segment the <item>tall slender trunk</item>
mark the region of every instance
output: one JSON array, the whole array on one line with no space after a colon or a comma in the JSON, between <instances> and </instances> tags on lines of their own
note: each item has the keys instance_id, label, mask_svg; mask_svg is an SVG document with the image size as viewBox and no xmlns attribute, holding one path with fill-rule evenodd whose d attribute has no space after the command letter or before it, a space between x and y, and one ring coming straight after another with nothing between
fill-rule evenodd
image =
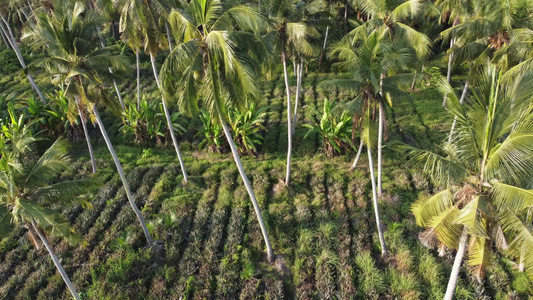
<instances>
[{"instance_id":1,"label":"tall slender trunk","mask_svg":"<svg viewBox=\"0 0 533 300\"><path fill-rule=\"evenodd\" d=\"M369 165L370 174L372 186L372 193L374 209L377 227L378 233L381 249L382 257L387 257L388 253L385 241L382 227L380 219L379 208L378 204L377 191L374 173L372 155L371 148L369 144L367 146Z\"/></svg>"},{"instance_id":2,"label":"tall slender trunk","mask_svg":"<svg viewBox=\"0 0 533 300\"><path fill-rule=\"evenodd\" d=\"M258 0L258 13L261 14L261 0Z\"/></svg>"},{"instance_id":3,"label":"tall slender trunk","mask_svg":"<svg viewBox=\"0 0 533 300\"><path fill-rule=\"evenodd\" d=\"M298 75L297 66L296 59L294 59L292 60L293 66L293 71L294 77L297 77Z\"/></svg>"},{"instance_id":4,"label":"tall slender trunk","mask_svg":"<svg viewBox=\"0 0 533 300\"><path fill-rule=\"evenodd\" d=\"M80 298L75 288L63 267L62 266L59 260L55 254L47 239L41 231L37 228L36 224L32 220L32 226L40 238L52 259L55 265L64 281L73 297L77 300L81 299Z\"/></svg>"},{"instance_id":5,"label":"tall slender trunk","mask_svg":"<svg viewBox=\"0 0 533 300\"><path fill-rule=\"evenodd\" d=\"M112 145L111 141L108 136L105 128L102 122L97 109L96 104L93 107L93 112L96 118L97 122L105 141L109 151L112 156L114 162L120 177L129 202L137 217L147 240L147 244L149 245L152 243L152 239L145 222L144 219L135 202L125 175L121 164Z\"/></svg>"},{"instance_id":6,"label":"tall slender trunk","mask_svg":"<svg viewBox=\"0 0 533 300\"><path fill-rule=\"evenodd\" d=\"M462 262L465 252L467 241L468 235L465 228L461 237L458 250L456 254L449 281L447 287L446 293L444 299L445 300L452 300L454 292L456 288L459 273Z\"/></svg>"},{"instance_id":7,"label":"tall slender trunk","mask_svg":"<svg viewBox=\"0 0 533 300\"><path fill-rule=\"evenodd\" d=\"M16 55L19 62L23 68L26 68L26 64L22 55L19 48L10 26L4 16L2 14L2 22L0 22L0 28L3 32L6 38L8 43L15 52ZM30 84L37 94L41 101L45 104L47 104L47 102L39 87L38 87L30 73L28 71L27 77Z\"/></svg>"},{"instance_id":8,"label":"tall slender trunk","mask_svg":"<svg viewBox=\"0 0 533 300\"><path fill-rule=\"evenodd\" d=\"M174 50L173 49L171 37L169 27L168 21L165 20L165 24L166 32L169 48L170 51Z\"/></svg>"},{"instance_id":9,"label":"tall slender trunk","mask_svg":"<svg viewBox=\"0 0 533 300\"><path fill-rule=\"evenodd\" d=\"M451 81L451 74L453 62L453 59L454 55L452 51L453 46L455 42L455 38L451 38L450 42L450 46L449 48L450 52L448 56L448 60L447 79L448 83L452 82ZM447 94L445 94L443 98L443 101L442 106L445 107L447 102ZM458 17L456 17L452 25L452 27L456 26L459 22L459 21Z\"/></svg>"},{"instance_id":10,"label":"tall slender trunk","mask_svg":"<svg viewBox=\"0 0 533 300\"><path fill-rule=\"evenodd\" d=\"M292 134L294 135L297 119L297 114L298 104L301 93L301 86L303 74L303 61L304 63L303 57L297 67L298 71L297 82L297 87L296 94L294 111L292 125Z\"/></svg>"},{"instance_id":11,"label":"tall slender trunk","mask_svg":"<svg viewBox=\"0 0 533 300\"><path fill-rule=\"evenodd\" d=\"M383 72L380 77L380 92L381 100L379 103L378 140L377 151L378 156L377 169L377 179L378 195L381 196L383 192L382 187L382 165L383 163L382 158L383 136L384 132L385 114L383 106L384 105L383 92L383 79L385 78L385 74Z\"/></svg>"},{"instance_id":12,"label":"tall slender trunk","mask_svg":"<svg viewBox=\"0 0 533 300\"><path fill-rule=\"evenodd\" d=\"M183 176L183 180L186 184L188 182L188 178L187 174L183 160L177 141L176 136L175 138L174 128L171 121L168 109L166 105L158 75L158 72L154 55L150 53L151 62L154 75L157 85L161 93L161 97L164 111L167 123L168 128L170 132L171 138L179 160Z\"/></svg>"},{"instance_id":13,"label":"tall slender trunk","mask_svg":"<svg viewBox=\"0 0 533 300\"><path fill-rule=\"evenodd\" d=\"M290 90L288 78L286 59L286 54L284 50L281 55L282 63L283 63L284 77L286 91L287 103L287 113L288 135L288 147L287 156L286 173L285 184L288 186L290 183L291 156L292 152L292 126L291 115L292 117L291 110L291 103Z\"/></svg>"},{"instance_id":14,"label":"tall slender trunk","mask_svg":"<svg viewBox=\"0 0 533 300\"><path fill-rule=\"evenodd\" d=\"M140 110L140 103L141 99L140 88L140 62L139 53L139 49L137 49L136 52L136 62L137 80L137 110Z\"/></svg>"},{"instance_id":15,"label":"tall slender trunk","mask_svg":"<svg viewBox=\"0 0 533 300\"><path fill-rule=\"evenodd\" d=\"M456 125L457 120L457 116L455 116L452 125L449 135L448 139L448 143L450 143L452 142L452 138ZM460 104L462 105L466 96L466 95L468 88L468 81L466 81L464 87L460 100Z\"/></svg>"},{"instance_id":16,"label":"tall slender trunk","mask_svg":"<svg viewBox=\"0 0 533 300\"><path fill-rule=\"evenodd\" d=\"M78 111L80 117L80 121L82 124L83 129L87 144L90 156L93 173L96 173L97 171L93 150L86 124L86 121L80 107L79 100L77 95L75 95L75 99Z\"/></svg>"},{"instance_id":17,"label":"tall slender trunk","mask_svg":"<svg viewBox=\"0 0 533 300\"><path fill-rule=\"evenodd\" d=\"M344 18L344 24L348 23L347 22L348 9L349 5L347 0L345 2Z\"/></svg>"},{"instance_id":18,"label":"tall slender trunk","mask_svg":"<svg viewBox=\"0 0 533 300\"><path fill-rule=\"evenodd\" d=\"M353 171L355 169L360 158L361 152L362 154L362 149L364 144L363 139L361 139L357 154L356 155L356 156L353 163L350 168L350 171Z\"/></svg>"},{"instance_id":19,"label":"tall slender trunk","mask_svg":"<svg viewBox=\"0 0 533 300\"><path fill-rule=\"evenodd\" d=\"M121 106L122 110L125 111L125 106L117 84L115 79L113 79L113 83L116 94ZM105 43L103 38L101 36L100 39L100 43L102 48L105 48ZM96 27L98 35L102 34L101 33L101 30L98 26ZM108 70L110 74L113 74L113 71L111 67L108 67ZM112 24L113 32L113 37L114 35L114 20Z\"/></svg>"},{"instance_id":20,"label":"tall slender trunk","mask_svg":"<svg viewBox=\"0 0 533 300\"><path fill-rule=\"evenodd\" d=\"M329 31L329 25L327 25L325 35L323 44L320 55L318 65L319 69L320 69L322 62L324 53L326 49L327 42ZM328 19L329 21L331 17L328 17Z\"/></svg>"},{"instance_id":21,"label":"tall slender trunk","mask_svg":"<svg viewBox=\"0 0 533 300\"><path fill-rule=\"evenodd\" d=\"M257 217L259 222L260 227L267 249L267 258L270 263L274 262L275 256L270 243L268 233L262 217L261 211L256 199L255 194L253 190L249 180L245 172L236 147L230 131L227 125L224 121L222 117L223 116L219 116L223 129L224 133L230 146L232 154L238 169L240 175L244 183L251 200Z\"/></svg>"},{"instance_id":22,"label":"tall slender trunk","mask_svg":"<svg viewBox=\"0 0 533 300\"><path fill-rule=\"evenodd\" d=\"M275 260L275 256L270 243L268 233L262 217L261 211L249 180L244 169L237 149L230 131L223 117L220 113L220 108L217 107L217 112L220 122L229 145L240 175L242 179L253 205L260 227L267 249L267 256L268 262L273 263ZM210 70L211 68L211 77L214 91L215 103L221 103L219 91L219 85L217 75L217 68L208 55Z\"/></svg>"}]
</instances>

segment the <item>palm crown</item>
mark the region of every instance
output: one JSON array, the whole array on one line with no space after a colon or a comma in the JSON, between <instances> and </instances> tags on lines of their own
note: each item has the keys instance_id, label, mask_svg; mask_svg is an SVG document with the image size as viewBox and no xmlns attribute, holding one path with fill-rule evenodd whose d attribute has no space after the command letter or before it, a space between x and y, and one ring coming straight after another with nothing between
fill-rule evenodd
<instances>
[{"instance_id":1,"label":"palm crown","mask_svg":"<svg viewBox=\"0 0 533 300\"><path fill-rule=\"evenodd\" d=\"M447 247L456 248L462 232L471 237L468 249L470 257L468 263L479 277L483 276L484 268L490 261L490 253L493 242L500 249L509 249L513 255L519 255L522 247L533 247L533 238L523 217L526 211L533 206L533 192L522 188L529 182L533 173L533 151L530 146L533 141L533 118L531 114L531 73L521 76L515 83L501 81L502 76L492 67L488 67L485 73L473 80L473 92L468 102L462 107L448 82L443 81L442 90L450 95L448 107L450 113L457 117L456 133L450 143L445 143L438 153L421 150L406 146L416 162L436 183L447 188L430 197L424 197L413 205L413 211L419 225L428 228L421 236L421 240L428 246L434 246L437 239ZM526 260L529 270L533 271L533 256L528 252Z\"/></svg>"},{"instance_id":2,"label":"palm crown","mask_svg":"<svg viewBox=\"0 0 533 300\"><path fill-rule=\"evenodd\" d=\"M66 83L70 88L67 92L77 94L86 102L88 99L85 90L88 85L102 86L105 82L109 82L126 72L127 63L122 56L112 54L113 47L98 49L99 41L96 28L102 24L103 20L93 11L86 11L84 3L78 1L74 2L63 0L54 0L54 10L48 12L40 12L37 17L37 23L35 27L27 29L22 39L37 49L45 49L49 52L49 56L33 64L37 66L43 66L56 82ZM106 97L92 97L90 101L105 101L105 106L116 107L116 103L112 102ZM111 73L107 69L111 66L115 72Z\"/></svg>"},{"instance_id":3,"label":"palm crown","mask_svg":"<svg viewBox=\"0 0 533 300\"><path fill-rule=\"evenodd\" d=\"M225 7L220 1L197 0L192 2L183 10L174 10L170 13L169 20L175 39L179 44L169 55L162 68L161 76L164 90L169 98L177 97L180 110L189 115L197 113L200 94L203 105L214 115L224 117L227 107L243 107L246 98L256 98L259 94L259 87L256 79L259 71L259 66L254 57L266 54L268 49L257 36L246 31L259 33L265 28L266 23L255 10L246 6ZM243 46L250 45L252 49Z\"/></svg>"}]
</instances>

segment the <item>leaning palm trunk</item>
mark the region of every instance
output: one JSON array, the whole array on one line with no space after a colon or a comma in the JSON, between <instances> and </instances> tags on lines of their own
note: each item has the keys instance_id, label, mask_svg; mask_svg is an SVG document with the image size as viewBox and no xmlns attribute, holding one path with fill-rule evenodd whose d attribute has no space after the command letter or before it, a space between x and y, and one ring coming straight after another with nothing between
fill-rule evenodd
<instances>
[{"instance_id":1,"label":"leaning palm trunk","mask_svg":"<svg viewBox=\"0 0 533 300\"><path fill-rule=\"evenodd\" d=\"M115 79L113 77L113 83L116 94L121 106L122 110L125 111L125 106L117 84ZM102 48L105 48L105 44L104 41L102 37L100 37L100 43ZM98 35L102 34L101 33L101 29L98 27L96 27ZM111 67L108 67L108 72L113 75L113 71ZM114 21L112 27L114 31ZM113 35L114 37L114 32Z\"/></svg>"},{"instance_id":2,"label":"leaning palm trunk","mask_svg":"<svg viewBox=\"0 0 533 300\"><path fill-rule=\"evenodd\" d=\"M173 49L171 37L169 27L168 21L165 20L165 26L168 43L169 49L172 53L172 51Z\"/></svg>"},{"instance_id":3,"label":"leaning palm trunk","mask_svg":"<svg viewBox=\"0 0 533 300\"><path fill-rule=\"evenodd\" d=\"M35 223L36 222L32 222L32 226L34 230L38 235L41 240L45 246L55 265L68 288L73 297L77 300L81 299L80 298L75 288L63 267L62 266L59 260L55 254L47 239L44 235L37 227Z\"/></svg>"},{"instance_id":4,"label":"leaning palm trunk","mask_svg":"<svg viewBox=\"0 0 533 300\"><path fill-rule=\"evenodd\" d=\"M141 99L140 88L140 62L139 53L139 49L137 49L136 52L136 62L137 88L137 110L140 110L140 103Z\"/></svg>"},{"instance_id":5,"label":"leaning palm trunk","mask_svg":"<svg viewBox=\"0 0 533 300\"><path fill-rule=\"evenodd\" d=\"M288 147L287 156L286 175L285 184L288 186L290 182L291 157L292 151L292 131L291 127L292 123L291 116L292 116L291 111L291 103L290 90L288 78L286 59L286 54L284 50L281 55L283 66L287 101L287 113L288 135Z\"/></svg>"},{"instance_id":6,"label":"leaning palm trunk","mask_svg":"<svg viewBox=\"0 0 533 300\"><path fill-rule=\"evenodd\" d=\"M450 143L452 142L452 138L456 125L457 120L457 116L455 116L452 125L449 135L448 139L448 143ZM464 87L460 100L460 104L462 105L466 96L466 95L468 88L468 81L466 81Z\"/></svg>"},{"instance_id":7,"label":"leaning palm trunk","mask_svg":"<svg viewBox=\"0 0 533 300\"><path fill-rule=\"evenodd\" d=\"M163 107L167 123L168 128L170 132L171 138L179 160L183 176L183 180L186 184L188 182L188 178L184 163L182 157L174 132L174 130L166 103L162 93L161 94ZM156 83L160 91L162 90L159 79L158 74L155 58L152 53L150 54L151 62Z\"/></svg>"},{"instance_id":8,"label":"leaning palm trunk","mask_svg":"<svg viewBox=\"0 0 533 300\"><path fill-rule=\"evenodd\" d=\"M350 168L350 172L351 171L355 170L356 167L361 155L364 143L362 138L354 161Z\"/></svg>"},{"instance_id":9,"label":"leaning palm trunk","mask_svg":"<svg viewBox=\"0 0 533 300\"><path fill-rule=\"evenodd\" d=\"M297 85L295 103L292 125L292 134L294 135L297 119L297 114L298 104L301 92L301 87L303 72L303 59L302 57L300 64L298 64L297 69L298 70L297 75Z\"/></svg>"},{"instance_id":10,"label":"leaning palm trunk","mask_svg":"<svg viewBox=\"0 0 533 300\"><path fill-rule=\"evenodd\" d=\"M275 258L269 239L268 233L262 217L261 211L257 202L254 192L247 176L245 172L232 136L227 125L224 121L222 117L223 116L219 116L223 130L229 144L236 164L240 175L244 183L253 205L256 214L259 222L260 228L264 238L267 249L267 258L269 262L274 262Z\"/></svg>"},{"instance_id":11,"label":"leaning palm trunk","mask_svg":"<svg viewBox=\"0 0 533 300\"><path fill-rule=\"evenodd\" d=\"M385 241L382 227L380 219L379 209L377 197L377 192L372 158L371 147L367 146L369 165L370 174L372 186L372 195L376 221L379 239L381 247L382 257L386 257L388 253Z\"/></svg>"},{"instance_id":12,"label":"leaning palm trunk","mask_svg":"<svg viewBox=\"0 0 533 300\"><path fill-rule=\"evenodd\" d=\"M23 68L26 68L26 64L13 34L11 28L9 24L2 15L2 20L0 23L0 29L3 33L8 43L15 52L16 55L19 62ZM32 87L36 92L43 103L46 104L47 102L39 87L37 85L30 73L28 71L27 77L29 82Z\"/></svg>"},{"instance_id":13,"label":"leaning palm trunk","mask_svg":"<svg viewBox=\"0 0 533 300\"><path fill-rule=\"evenodd\" d=\"M458 250L455 258L447 288L444 300L452 300L453 296L457 283L459 273L462 262L465 252L467 241L467 233L464 229L460 241Z\"/></svg>"},{"instance_id":14,"label":"leaning palm trunk","mask_svg":"<svg viewBox=\"0 0 533 300\"><path fill-rule=\"evenodd\" d=\"M78 111L84 132L90 156L93 173L97 172L95 160L89 134L87 129L86 122L86 121L82 113L79 102L78 96L76 94L75 99Z\"/></svg>"},{"instance_id":15,"label":"leaning palm trunk","mask_svg":"<svg viewBox=\"0 0 533 300\"><path fill-rule=\"evenodd\" d=\"M131 191L120 162L116 154L99 115L96 105L93 105L93 112L96 118L97 122L105 141L109 151L111 154L120 177L127 196L128 200L138 219L142 228L146 238L149 245L152 243L152 239L144 220L143 216L137 207L134 201Z\"/></svg>"}]
</instances>

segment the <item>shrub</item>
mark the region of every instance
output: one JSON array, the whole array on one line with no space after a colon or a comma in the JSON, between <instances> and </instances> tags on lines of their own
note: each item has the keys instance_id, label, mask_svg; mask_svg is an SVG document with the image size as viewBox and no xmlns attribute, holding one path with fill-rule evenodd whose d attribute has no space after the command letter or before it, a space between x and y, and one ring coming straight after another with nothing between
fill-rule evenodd
<instances>
[{"instance_id":1,"label":"shrub","mask_svg":"<svg viewBox=\"0 0 533 300\"><path fill-rule=\"evenodd\" d=\"M214 120L210 113L204 110L200 112L199 117L202 123L202 127L196 136L203 135L203 138L198 147L201 149L207 148L208 152L215 153L220 153L224 152L225 146L225 141L223 135L223 130L221 124L215 120Z\"/></svg>"},{"instance_id":2,"label":"shrub","mask_svg":"<svg viewBox=\"0 0 533 300\"><path fill-rule=\"evenodd\" d=\"M21 67L17 59L16 53L7 47L0 50L0 66L2 66L2 68L0 68L0 73L7 75L17 71L17 70L21 69Z\"/></svg>"},{"instance_id":3,"label":"shrub","mask_svg":"<svg viewBox=\"0 0 533 300\"><path fill-rule=\"evenodd\" d=\"M124 135L126 141L133 138L136 143L141 144L157 142L158 144L162 144L165 142L161 139L169 140L170 136L170 132L167 127L167 123L162 103L155 101L148 101L143 97L140 103L140 108L137 108L137 104L133 102L127 103L124 112L122 113L123 119L123 123L121 129ZM178 123L178 118L182 115L178 112L169 112L173 130L181 134L186 130Z\"/></svg>"},{"instance_id":4,"label":"shrub","mask_svg":"<svg viewBox=\"0 0 533 300\"><path fill-rule=\"evenodd\" d=\"M323 111L320 120L320 122L312 124L304 124L309 130L304 138L307 138L311 133L316 132L322 137L325 154L330 157L346 153L351 149L351 135L352 129L351 118L346 111L343 111L340 116L336 115L333 111L334 107L333 102L331 102L326 98L324 101Z\"/></svg>"},{"instance_id":5,"label":"shrub","mask_svg":"<svg viewBox=\"0 0 533 300\"><path fill-rule=\"evenodd\" d=\"M517 294L525 296L533 294L533 286L531 280L529 279L527 274L523 272L519 272L521 273L515 273L515 276L512 281L512 286L513 290L515 290Z\"/></svg>"},{"instance_id":6,"label":"shrub","mask_svg":"<svg viewBox=\"0 0 533 300\"><path fill-rule=\"evenodd\" d=\"M231 110L228 112L229 116L229 121L233 131L235 142L241 155L257 155L257 146L262 144L263 139L261 131L266 129L263 125L268 107L263 107L260 109L256 109L256 102L247 101L243 111L235 110Z\"/></svg>"}]
</instances>

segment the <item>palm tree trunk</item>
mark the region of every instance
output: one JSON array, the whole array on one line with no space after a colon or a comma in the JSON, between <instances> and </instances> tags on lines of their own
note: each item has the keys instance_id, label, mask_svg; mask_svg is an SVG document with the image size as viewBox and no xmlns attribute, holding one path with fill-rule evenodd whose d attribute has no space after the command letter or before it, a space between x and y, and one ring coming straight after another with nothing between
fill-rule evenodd
<instances>
[{"instance_id":1,"label":"palm tree trunk","mask_svg":"<svg viewBox=\"0 0 533 300\"><path fill-rule=\"evenodd\" d=\"M348 23L347 22L348 9L349 5L347 0L345 2L344 18L344 24Z\"/></svg>"},{"instance_id":2,"label":"palm tree trunk","mask_svg":"<svg viewBox=\"0 0 533 300\"><path fill-rule=\"evenodd\" d=\"M456 288L459 273L462 262L464 255L467 242L467 234L466 229L464 229L461 237L458 250L455 258L447 288L444 300L452 300L454 292Z\"/></svg>"},{"instance_id":3,"label":"palm tree trunk","mask_svg":"<svg viewBox=\"0 0 533 300\"><path fill-rule=\"evenodd\" d=\"M121 95L119 90L118 85L115 79L113 79L113 83L114 87L115 90L119 101L121 106L122 110L125 111L125 106ZM113 71L111 67L108 68L110 74L113 74Z\"/></svg>"},{"instance_id":4,"label":"palm tree trunk","mask_svg":"<svg viewBox=\"0 0 533 300\"><path fill-rule=\"evenodd\" d=\"M452 125L449 135L448 139L448 143L450 143L452 142L452 138L455 128L457 120L457 116L455 116ZM466 81L464 87L460 100L460 104L462 105L466 96L466 95L468 88L468 81Z\"/></svg>"},{"instance_id":5,"label":"palm tree trunk","mask_svg":"<svg viewBox=\"0 0 533 300\"><path fill-rule=\"evenodd\" d=\"M297 88L296 92L295 105L293 117L292 126L292 134L294 135L297 119L297 114L298 104L301 92L301 87L303 72L303 59L302 57L300 64L298 64L297 68L298 70L297 75Z\"/></svg>"},{"instance_id":6,"label":"palm tree trunk","mask_svg":"<svg viewBox=\"0 0 533 300\"><path fill-rule=\"evenodd\" d=\"M447 74L447 82L450 83L451 81L451 76L453 57L452 49L455 40L452 38L450 42L450 49L448 65ZM445 107L447 102L447 95L445 94L443 98L443 102L442 106Z\"/></svg>"},{"instance_id":7,"label":"palm tree trunk","mask_svg":"<svg viewBox=\"0 0 533 300\"><path fill-rule=\"evenodd\" d=\"M261 211L256 199L255 194L250 183L248 178L245 172L236 147L230 131L227 125L224 121L222 117L223 116L219 116L223 130L229 144L236 164L240 175L244 183L251 200L257 217L259 222L260 227L267 249L267 258L270 263L275 262L275 256L270 243L268 233L262 217Z\"/></svg>"},{"instance_id":8,"label":"palm tree trunk","mask_svg":"<svg viewBox=\"0 0 533 300\"><path fill-rule=\"evenodd\" d=\"M140 110L140 103L141 99L140 88L140 62L139 53L139 49L137 49L136 52L136 62L137 80L137 110Z\"/></svg>"},{"instance_id":9,"label":"palm tree trunk","mask_svg":"<svg viewBox=\"0 0 533 300\"><path fill-rule=\"evenodd\" d=\"M321 51L318 64L318 68L320 69L322 62L324 53L326 49L327 42L329 31L329 25L327 25L325 33L325 35L322 49L321 50ZM329 21L331 17L328 17L328 19Z\"/></svg>"},{"instance_id":10,"label":"palm tree trunk","mask_svg":"<svg viewBox=\"0 0 533 300\"><path fill-rule=\"evenodd\" d=\"M120 177L127 196L128 200L138 219L145 235L148 245L152 244L152 239L144 220L143 216L137 207L135 203L128 183L126 178L121 164L112 145L111 141L108 136L104 126L99 115L96 105L93 105L93 112L97 120L97 122L105 141L109 151L111 154Z\"/></svg>"},{"instance_id":11,"label":"palm tree trunk","mask_svg":"<svg viewBox=\"0 0 533 300\"><path fill-rule=\"evenodd\" d=\"M8 42L12 48L14 50L18 60L22 67L26 69L26 64L22 55L19 48L10 26L6 19L5 19L3 15L1 17L4 24L0 23L0 28L3 32ZM31 86L35 90L39 97L41 101L45 104L47 104L47 102L39 87L38 87L30 73L28 71L27 77Z\"/></svg>"},{"instance_id":12,"label":"palm tree trunk","mask_svg":"<svg viewBox=\"0 0 533 300\"><path fill-rule=\"evenodd\" d=\"M350 171L356 170L355 169L360 158L361 152L362 154L362 150L364 143L362 138L354 161L350 168Z\"/></svg>"},{"instance_id":13,"label":"palm tree trunk","mask_svg":"<svg viewBox=\"0 0 533 300\"><path fill-rule=\"evenodd\" d=\"M44 235L37 227L35 223L36 222L32 222L32 226L38 235L45 246L55 265L68 288L72 295L76 300L79 300L80 298L75 288L63 267L62 266L59 260L55 254L47 239Z\"/></svg>"},{"instance_id":14,"label":"palm tree trunk","mask_svg":"<svg viewBox=\"0 0 533 300\"><path fill-rule=\"evenodd\" d=\"M113 79L113 83L116 94L121 106L122 110L125 111L125 106L117 84L115 79ZM102 48L105 48L104 38L100 37L100 43ZM98 35L102 34L101 33L101 31L100 27L96 27ZM113 71L111 67L108 67L108 70L110 74L113 74ZM113 35L114 37L114 21L112 21Z\"/></svg>"},{"instance_id":15,"label":"palm tree trunk","mask_svg":"<svg viewBox=\"0 0 533 300\"><path fill-rule=\"evenodd\" d=\"M290 182L291 156L292 152L292 134L291 105L290 89L289 85L286 60L286 54L284 50L281 55L283 66L287 101L287 113L288 135L288 147L287 156L286 175L285 184L288 186Z\"/></svg>"},{"instance_id":16,"label":"palm tree trunk","mask_svg":"<svg viewBox=\"0 0 533 300\"><path fill-rule=\"evenodd\" d=\"M93 173L97 172L95 160L89 134L87 128L85 119L80 108L79 100L77 95L75 95L75 99L78 111L84 132L90 156Z\"/></svg>"},{"instance_id":17,"label":"palm tree trunk","mask_svg":"<svg viewBox=\"0 0 533 300\"><path fill-rule=\"evenodd\" d=\"M170 51L174 50L173 49L171 37L169 28L168 23L169 22L165 20L165 24L166 32L169 48Z\"/></svg>"},{"instance_id":18,"label":"palm tree trunk","mask_svg":"<svg viewBox=\"0 0 533 300\"><path fill-rule=\"evenodd\" d=\"M182 157L175 135L173 126L170 117L168 109L162 92L161 93L162 101L164 111L167 123L168 128L170 132L171 138L179 160L183 176L183 182L186 183L188 182L188 178L184 163ZM154 54L150 54L151 62L154 75L157 85L160 91L162 90L159 79L158 74L155 58Z\"/></svg>"},{"instance_id":19,"label":"palm tree trunk","mask_svg":"<svg viewBox=\"0 0 533 300\"><path fill-rule=\"evenodd\" d=\"M385 74L383 72L380 77L380 89L381 101L379 102L379 106L378 141L378 159L377 166L378 172L377 177L378 195L381 196L383 192L382 187L382 155L383 137L385 118L385 114L383 106L384 105L383 101L383 79L385 78Z\"/></svg>"},{"instance_id":20,"label":"palm tree trunk","mask_svg":"<svg viewBox=\"0 0 533 300\"><path fill-rule=\"evenodd\" d=\"M369 167L372 186L372 195L376 221L378 233L379 238L381 247L382 257L386 257L388 253L385 241L382 227L380 219L378 202L377 195L377 191L374 173L372 156L370 144L367 147L369 163Z\"/></svg>"}]
</instances>

